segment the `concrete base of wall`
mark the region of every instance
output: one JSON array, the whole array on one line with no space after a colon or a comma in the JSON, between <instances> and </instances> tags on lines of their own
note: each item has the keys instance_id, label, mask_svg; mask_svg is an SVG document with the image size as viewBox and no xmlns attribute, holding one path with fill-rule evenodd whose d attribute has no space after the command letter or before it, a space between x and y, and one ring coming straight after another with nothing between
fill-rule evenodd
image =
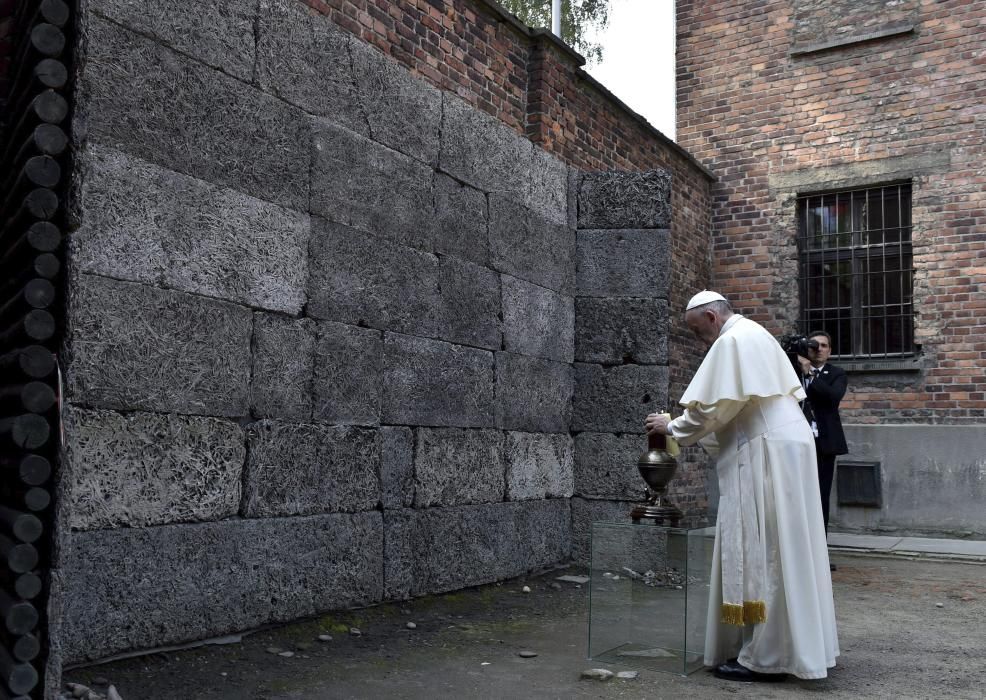
<instances>
[{"instance_id":1,"label":"concrete base of wall","mask_svg":"<svg viewBox=\"0 0 986 700\"><path fill-rule=\"evenodd\" d=\"M837 477L832 490L830 512L830 527L835 530L908 534L936 534L957 537L986 537L986 510L982 505L986 500L986 434L981 425L848 425L844 427L851 452L838 460L872 460L880 462L882 505L878 507L838 506Z\"/></svg>"}]
</instances>

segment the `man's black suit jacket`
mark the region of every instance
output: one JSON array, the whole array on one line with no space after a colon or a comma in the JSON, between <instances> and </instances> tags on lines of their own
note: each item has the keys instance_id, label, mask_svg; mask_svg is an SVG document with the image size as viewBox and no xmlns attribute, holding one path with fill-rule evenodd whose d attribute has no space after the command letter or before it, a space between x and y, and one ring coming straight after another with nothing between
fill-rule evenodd
<instances>
[{"instance_id":1,"label":"man's black suit jacket","mask_svg":"<svg viewBox=\"0 0 986 700\"><path fill-rule=\"evenodd\" d=\"M847 391L848 379L845 371L830 364L825 364L806 389L807 399L805 407L806 418L816 421L818 429L818 437L816 441L816 450L822 454L837 455L848 454L848 449L839 413L839 404Z\"/></svg>"}]
</instances>

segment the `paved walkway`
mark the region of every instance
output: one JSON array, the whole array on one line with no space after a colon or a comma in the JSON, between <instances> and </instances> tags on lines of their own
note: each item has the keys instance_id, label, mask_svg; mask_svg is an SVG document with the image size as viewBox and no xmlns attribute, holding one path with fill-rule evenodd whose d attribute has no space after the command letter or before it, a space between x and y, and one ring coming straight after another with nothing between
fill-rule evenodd
<instances>
[{"instance_id":1,"label":"paved walkway","mask_svg":"<svg viewBox=\"0 0 986 700\"><path fill-rule=\"evenodd\" d=\"M884 536L830 532L828 538L830 551L842 554L875 554L954 559L966 561L986 561L986 540L941 539L918 537Z\"/></svg>"}]
</instances>

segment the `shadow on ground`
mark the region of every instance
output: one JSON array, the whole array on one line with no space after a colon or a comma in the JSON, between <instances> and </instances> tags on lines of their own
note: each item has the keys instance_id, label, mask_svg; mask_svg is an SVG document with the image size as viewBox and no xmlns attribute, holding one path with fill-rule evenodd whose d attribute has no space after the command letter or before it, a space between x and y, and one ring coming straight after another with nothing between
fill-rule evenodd
<instances>
[{"instance_id":1,"label":"shadow on ground","mask_svg":"<svg viewBox=\"0 0 986 700\"><path fill-rule=\"evenodd\" d=\"M986 565L954 562L835 555L838 570L833 576L842 655L828 679L817 681L789 680L783 684L747 685L719 681L703 670L685 677L642 670L636 680L580 681L580 671L601 665L587 660L587 588L564 582L558 590L556 576L576 571L558 571L450 594L333 615L250 634L238 643L150 655L67 671L65 681L85 684L105 693L105 682L113 683L124 700L297 700L402 698L436 700L443 698L798 698L983 698L986 693ZM536 652L537 657L521 658L520 651ZM608 665L610 671L629 670Z\"/></svg>"}]
</instances>

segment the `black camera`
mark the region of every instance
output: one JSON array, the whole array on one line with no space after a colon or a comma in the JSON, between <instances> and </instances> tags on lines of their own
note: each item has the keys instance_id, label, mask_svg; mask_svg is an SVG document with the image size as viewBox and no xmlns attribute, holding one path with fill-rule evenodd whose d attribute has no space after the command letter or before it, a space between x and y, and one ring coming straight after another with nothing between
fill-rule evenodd
<instances>
[{"instance_id":1,"label":"black camera","mask_svg":"<svg viewBox=\"0 0 986 700\"><path fill-rule=\"evenodd\" d=\"M794 356L799 355L808 359L809 354L809 350L816 350L820 347L817 341L806 336L797 334L790 334L779 339L780 344L785 352L795 360Z\"/></svg>"}]
</instances>

